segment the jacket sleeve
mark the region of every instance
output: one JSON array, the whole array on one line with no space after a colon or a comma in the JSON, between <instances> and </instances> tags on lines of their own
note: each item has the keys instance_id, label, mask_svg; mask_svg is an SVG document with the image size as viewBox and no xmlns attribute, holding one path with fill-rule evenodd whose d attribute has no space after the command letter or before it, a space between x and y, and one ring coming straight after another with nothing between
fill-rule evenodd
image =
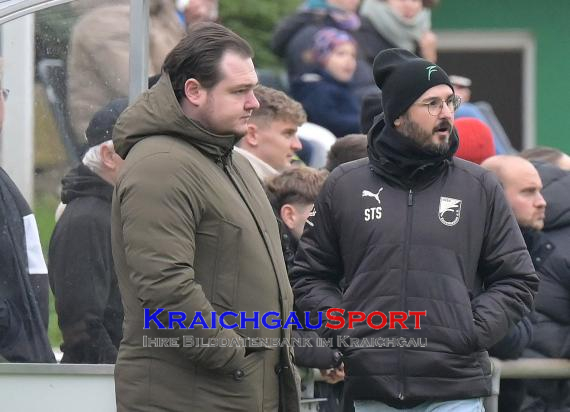
<instances>
[{"instance_id":1,"label":"jacket sleeve","mask_svg":"<svg viewBox=\"0 0 570 412\"><path fill-rule=\"evenodd\" d=\"M341 261L337 235L331 209L331 195L335 181L330 176L326 181L307 222L297 250L293 267L290 276L291 282L295 297L296 306L302 311L311 311L313 316L319 311L325 311L329 308L339 307L342 301L342 292L339 284L343 274L343 266ZM331 329L323 329L324 334Z\"/></svg>"},{"instance_id":2,"label":"jacket sleeve","mask_svg":"<svg viewBox=\"0 0 570 412\"><path fill-rule=\"evenodd\" d=\"M341 362L342 356L339 351L327 346L320 346L317 340L319 336L315 331L307 330L292 330L292 338L300 340L300 345L294 345L295 365L301 367L324 369L337 368Z\"/></svg>"},{"instance_id":3,"label":"jacket sleeve","mask_svg":"<svg viewBox=\"0 0 570 412\"><path fill-rule=\"evenodd\" d=\"M94 218L86 213L78 213L69 205L58 223L50 241L49 256L49 269L51 285L55 298L55 305L63 338L64 361L72 363L114 363L117 355L117 349L114 345L104 324L105 309L112 284L112 263L103 258L108 252L104 250L109 241L102 238L109 235Z\"/></svg>"},{"instance_id":4,"label":"jacket sleeve","mask_svg":"<svg viewBox=\"0 0 570 412\"><path fill-rule=\"evenodd\" d=\"M211 338L224 339L239 339L239 335L230 329L224 329L219 325L215 328L188 328L196 312L201 312L208 326L213 324L211 314L214 310L196 279L193 265L196 248L196 231L206 207L200 192L202 185L191 170L170 157L169 153L160 153L144 159L132 168L117 186L114 201L119 202L121 222L114 222L122 232L129 282L141 304L141 310L148 309L153 313L158 309L165 309L157 317L167 329L161 330L162 336L179 338L179 350L182 356L207 369L231 370L244 358L245 350L243 346L213 347L196 347L182 344L185 335L206 340ZM168 329L168 312L183 312L187 317L183 323L186 329Z\"/></svg>"},{"instance_id":5,"label":"jacket sleeve","mask_svg":"<svg viewBox=\"0 0 570 412\"><path fill-rule=\"evenodd\" d=\"M475 330L480 348L488 349L497 342L526 315L530 313L533 308L534 296L538 288L538 279L518 225L506 200L503 191L496 179L490 173L486 173L483 178L488 197L488 204L485 227L485 236L478 271L483 281L483 291L477 296L472 301Z\"/></svg>"},{"instance_id":6,"label":"jacket sleeve","mask_svg":"<svg viewBox=\"0 0 570 412\"><path fill-rule=\"evenodd\" d=\"M525 316L521 321L511 328L504 338L489 349L489 355L502 359L517 359L522 356L523 351L530 345L533 336L532 325L529 316Z\"/></svg>"}]
</instances>

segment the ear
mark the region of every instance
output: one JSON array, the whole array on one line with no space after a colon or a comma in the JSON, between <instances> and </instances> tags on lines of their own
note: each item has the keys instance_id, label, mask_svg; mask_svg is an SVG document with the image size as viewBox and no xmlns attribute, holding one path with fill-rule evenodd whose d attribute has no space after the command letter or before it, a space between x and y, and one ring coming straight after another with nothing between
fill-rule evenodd
<instances>
[{"instance_id":1,"label":"ear","mask_svg":"<svg viewBox=\"0 0 570 412\"><path fill-rule=\"evenodd\" d=\"M205 90L201 85L199 81L193 78L189 78L191 79L187 79L184 85L184 90L185 96L192 105L197 106L202 105L205 98Z\"/></svg>"},{"instance_id":2,"label":"ear","mask_svg":"<svg viewBox=\"0 0 570 412\"><path fill-rule=\"evenodd\" d=\"M280 214L281 218L284 223L289 229L293 229L295 226L295 221L296 213L297 213L294 207L290 204L286 204L282 206L280 210Z\"/></svg>"},{"instance_id":3,"label":"ear","mask_svg":"<svg viewBox=\"0 0 570 412\"><path fill-rule=\"evenodd\" d=\"M114 155L115 156L116 155L113 149L108 147L106 144L100 146L100 155L103 163L108 169L112 170L116 170L117 166Z\"/></svg>"},{"instance_id":4,"label":"ear","mask_svg":"<svg viewBox=\"0 0 570 412\"><path fill-rule=\"evenodd\" d=\"M401 116L399 116L399 117L395 119L394 124L394 126L399 127L401 125L402 119L401 121Z\"/></svg>"},{"instance_id":5,"label":"ear","mask_svg":"<svg viewBox=\"0 0 570 412\"><path fill-rule=\"evenodd\" d=\"M258 134L258 126L250 122L249 122L247 126L247 132L243 139L248 145L249 146L253 147L257 147L259 143Z\"/></svg>"}]
</instances>

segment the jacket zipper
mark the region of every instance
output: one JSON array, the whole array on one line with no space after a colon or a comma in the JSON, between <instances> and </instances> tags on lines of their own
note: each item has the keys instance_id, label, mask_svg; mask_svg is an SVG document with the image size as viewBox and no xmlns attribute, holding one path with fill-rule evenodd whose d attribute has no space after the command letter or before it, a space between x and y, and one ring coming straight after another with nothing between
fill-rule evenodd
<instances>
[{"instance_id":1,"label":"jacket zipper","mask_svg":"<svg viewBox=\"0 0 570 412\"><path fill-rule=\"evenodd\" d=\"M413 210L412 208L414 204L413 191L411 188L408 193L406 215L406 226L403 260L403 268L401 280L401 310L406 312L406 296L407 298L406 289L409 261L410 245L412 228ZM406 388L405 381L405 371L403 359L403 349L398 346L398 357L400 368L399 367L400 375L400 389L398 397L400 400L404 400Z\"/></svg>"}]
</instances>

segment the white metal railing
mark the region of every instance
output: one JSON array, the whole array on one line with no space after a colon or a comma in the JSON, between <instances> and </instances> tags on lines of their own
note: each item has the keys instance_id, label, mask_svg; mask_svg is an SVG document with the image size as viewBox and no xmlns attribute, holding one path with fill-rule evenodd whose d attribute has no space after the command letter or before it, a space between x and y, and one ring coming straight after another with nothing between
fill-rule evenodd
<instances>
[{"instance_id":1,"label":"white metal railing","mask_svg":"<svg viewBox=\"0 0 570 412\"><path fill-rule=\"evenodd\" d=\"M570 360L566 359L531 358L503 361L492 357L492 395L485 400L485 408L486 412L498 412L498 399L500 391L500 382L501 378L508 379L565 379L570 378Z\"/></svg>"},{"instance_id":2,"label":"white metal railing","mask_svg":"<svg viewBox=\"0 0 570 412\"><path fill-rule=\"evenodd\" d=\"M570 378L570 359L525 358L516 360L502 361L495 358L491 358L492 366L492 395L485 399L485 408L486 412L498 412L498 398L500 391L500 382L501 378L506 379L566 379ZM313 374L315 381L323 380L317 368Z\"/></svg>"},{"instance_id":3,"label":"white metal railing","mask_svg":"<svg viewBox=\"0 0 570 412\"><path fill-rule=\"evenodd\" d=\"M28 412L41 412L55 410L59 412L68 412L80 410L84 412L115 412L114 377L114 365L27 364L0 363L0 409L8 411L13 410L24 410ZM501 378L518 379L570 379L570 359L522 359L511 361L501 361L492 357L492 394L485 402L486 412L496 412ZM303 411L313 411L321 399L304 398L302 405ZM314 370L314 380L322 380L319 371Z\"/></svg>"}]
</instances>

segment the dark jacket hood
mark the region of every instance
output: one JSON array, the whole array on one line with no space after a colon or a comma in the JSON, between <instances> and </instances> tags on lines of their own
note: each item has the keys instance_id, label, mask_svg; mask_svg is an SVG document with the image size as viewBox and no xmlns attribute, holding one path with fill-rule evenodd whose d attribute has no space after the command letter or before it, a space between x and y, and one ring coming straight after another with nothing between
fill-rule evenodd
<instances>
[{"instance_id":1,"label":"dark jacket hood","mask_svg":"<svg viewBox=\"0 0 570 412\"><path fill-rule=\"evenodd\" d=\"M570 172L561 169L547 163L533 163L537 169L542 181L543 187L542 193L547 203L545 223L544 230L554 229L570 225Z\"/></svg>"},{"instance_id":2,"label":"dark jacket hood","mask_svg":"<svg viewBox=\"0 0 570 412\"><path fill-rule=\"evenodd\" d=\"M65 204L69 204L74 199L81 197L98 197L111 203L112 198L113 186L91 171L87 166L80 164L69 171L62 180L61 202Z\"/></svg>"},{"instance_id":3,"label":"dark jacket hood","mask_svg":"<svg viewBox=\"0 0 570 412\"><path fill-rule=\"evenodd\" d=\"M304 11L298 12L288 17L279 24L274 33L271 45L272 50L280 57L285 57L287 46L296 34L298 34L302 29L308 25L313 24L317 21L326 19L327 13L323 11L316 11Z\"/></svg>"},{"instance_id":4,"label":"dark jacket hood","mask_svg":"<svg viewBox=\"0 0 570 412\"><path fill-rule=\"evenodd\" d=\"M181 139L193 145L201 152L209 157L220 158L228 155L239 138L234 135L217 135L207 130L201 125L185 115L174 93L168 73L163 73L160 79L156 85L142 94L133 105L127 108L119 118L113 132L113 140L115 151L124 159L134 145L145 138L153 136L168 136Z\"/></svg>"}]
</instances>

